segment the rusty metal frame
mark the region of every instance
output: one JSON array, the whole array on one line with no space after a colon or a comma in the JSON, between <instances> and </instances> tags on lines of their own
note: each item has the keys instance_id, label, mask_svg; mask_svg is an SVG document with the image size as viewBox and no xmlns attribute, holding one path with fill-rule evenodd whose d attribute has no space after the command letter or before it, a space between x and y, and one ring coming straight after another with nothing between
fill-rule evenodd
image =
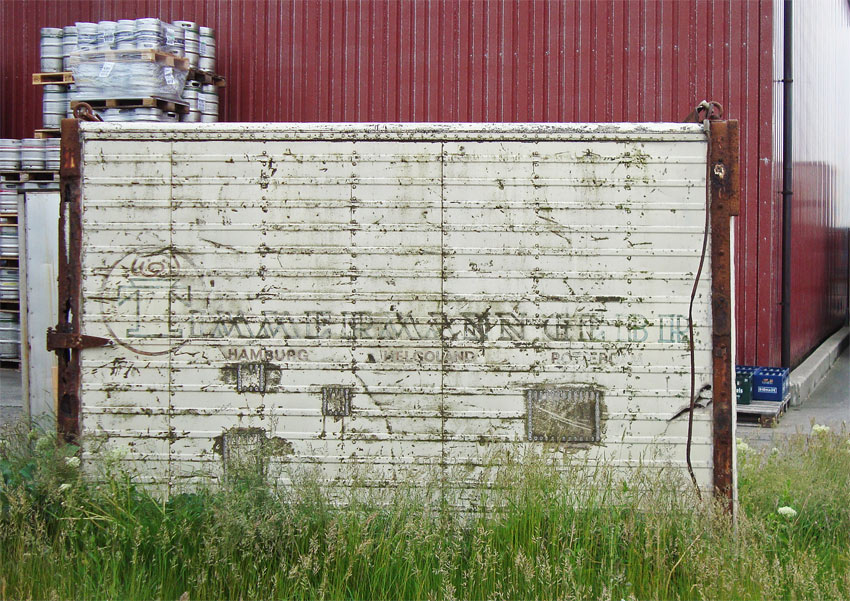
<instances>
[{"instance_id":1,"label":"rusty metal frame","mask_svg":"<svg viewBox=\"0 0 850 601\"><path fill-rule=\"evenodd\" d=\"M734 442L733 397L733 379L734 375L732 337L733 318L732 269L730 217L738 215L740 208L739 149L738 120L707 121L709 131L708 190L710 203L711 239L711 290L713 369L713 481L715 498L732 514L734 506L733 446Z\"/></svg>"},{"instance_id":2,"label":"rusty metal frame","mask_svg":"<svg viewBox=\"0 0 850 601\"><path fill-rule=\"evenodd\" d=\"M55 328L48 333L48 348L56 345L57 339L66 338L70 339L80 334L81 243L82 236L81 209L81 147L79 121L72 119L63 119L61 126L61 161L60 166L61 196L59 221L58 310L58 322ZM66 348L55 348L58 360L58 405L57 426L59 438L69 442L75 442L80 436L80 399L81 345L70 345Z\"/></svg>"}]
</instances>

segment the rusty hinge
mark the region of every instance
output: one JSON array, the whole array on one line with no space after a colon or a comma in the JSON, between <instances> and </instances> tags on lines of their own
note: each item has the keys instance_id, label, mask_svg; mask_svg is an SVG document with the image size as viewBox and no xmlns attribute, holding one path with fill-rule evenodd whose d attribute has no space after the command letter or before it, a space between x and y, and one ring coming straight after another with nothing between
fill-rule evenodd
<instances>
[{"instance_id":1,"label":"rusty hinge","mask_svg":"<svg viewBox=\"0 0 850 601\"><path fill-rule=\"evenodd\" d=\"M63 349L83 349L107 346L111 346L112 342L108 339L99 337L70 333L59 332L54 328L47 330L47 351L53 351Z\"/></svg>"}]
</instances>

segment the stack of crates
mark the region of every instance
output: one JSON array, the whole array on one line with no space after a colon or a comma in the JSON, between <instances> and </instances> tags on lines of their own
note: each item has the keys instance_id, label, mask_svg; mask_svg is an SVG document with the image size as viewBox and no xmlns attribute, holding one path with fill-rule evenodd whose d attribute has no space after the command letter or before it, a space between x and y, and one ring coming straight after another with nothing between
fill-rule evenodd
<instances>
[{"instance_id":1,"label":"stack of crates","mask_svg":"<svg viewBox=\"0 0 850 601\"><path fill-rule=\"evenodd\" d=\"M736 368L736 388L738 405L748 405L753 400L782 402L788 393L789 368L747 366L739 364Z\"/></svg>"}]
</instances>

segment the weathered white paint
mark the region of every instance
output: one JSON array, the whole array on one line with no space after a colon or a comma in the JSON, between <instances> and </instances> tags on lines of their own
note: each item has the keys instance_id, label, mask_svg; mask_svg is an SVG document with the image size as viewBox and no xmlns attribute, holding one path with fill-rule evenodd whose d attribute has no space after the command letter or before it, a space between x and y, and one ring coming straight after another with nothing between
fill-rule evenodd
<instances>
[{"instance_id":1,"label":"weathered white paint","mask_svg":"<svg viewBox=\"0 0 850 601\"><path fill-rule=\"evenodd\" d=\"M222 452L221 435L235 428L260 428L273 465L319 466L326 478L349 477L351 465L367 464L390 480L403 468L429 470L462 481L455 466L475 466L497 448L528 448L626 467L639 464L684 466L688 414L670 420L689 400L687 312L704 231L707 139L701 126L678 124L241 124L180 125L83 123L83 333L114 339L116 346L83 351L82 428L85 435L126 451L125 460L150 478L175 484L188 478L220 476L224 455L245 453L232 438ZM697 386L712 382L708 257L694 308ZM699 409L695 414L693 464L701 486L711 488L711 409ZM597 414L572 415L570 393L539 391L570 386L602 392ZM590 442L528 442L531 424L551 426L598 439ZM350 405L350 416L332 415Z\"/></svg>"}]
</instances>

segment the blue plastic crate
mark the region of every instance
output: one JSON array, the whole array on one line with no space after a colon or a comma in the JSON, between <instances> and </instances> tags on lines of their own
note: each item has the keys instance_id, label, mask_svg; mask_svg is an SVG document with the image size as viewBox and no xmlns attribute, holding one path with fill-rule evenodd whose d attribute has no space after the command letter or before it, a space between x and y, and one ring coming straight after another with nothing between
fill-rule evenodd
<instances>
[{"instance_id":1,"label":"blue plastic crate","mask_svg":"<svg viewBox=\"0 0 850 601\"><path fill-rule=\"evenodd\" d=\"M763 368L757 366L737 365L736 368L736 374L743 373L749 374L751 375Z\"/></svg>"},{"instance_id":2,"label":"blue plastic crate","mask_svg":"<svg viewBox=\"0 0 850 601\"><path fill-rule=\"evenodd\" d=\"M786 396L788 389L788 378L790 373L788 368L781 368L766 367L758 369L753 375L752 394L754 400L771 401L782 401Z\"/></svg>"}]
</instances>

